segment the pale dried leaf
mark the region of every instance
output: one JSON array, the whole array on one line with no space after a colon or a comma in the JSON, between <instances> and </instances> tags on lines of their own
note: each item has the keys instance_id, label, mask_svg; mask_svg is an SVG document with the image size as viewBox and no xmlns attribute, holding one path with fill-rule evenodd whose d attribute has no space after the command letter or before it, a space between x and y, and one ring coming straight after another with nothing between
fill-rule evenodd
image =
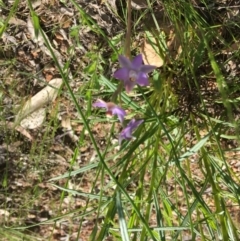
<instances>
[{"instance_id":1,"label":"pale dried leaf","mask_svg":"<svg viewBox=\"0 0 240 241\"><path fill-rule=\"evenodd\" d=\"M34 10L43 4L42 0L36 0L32 2L32 6Z\"/></svg>"},{"instance_id":2,"label":"pale dried leaf","mask_svg":"<svg viewBox=\"0 0 240 241\"><path fill-rule=\"evenodd\" d=\"M49 103L55 100L56 97L59 89L62 84L62 79L58 78L57 78L50 81L48 86L47 86L35 95L29 100L27 101L23 107L19 112L16 117L15 122L18 123L24 118L35 111Z\"/></svg>"},{"instance_id":3,"label":"pale dried leaf","mask_svg":"<svg viewBox=\"0 0 240 241\"><path fill-rule=\"evenodd\" d=\"M5 32L2 34L2 38L4 42L4 43L8 44L9 42L15 44L13 45L17 45L17 41L15 37L11 36Z\"/></svg>"},{"instance_id":4,"label":"pale dried leaf","mask_svg":"<svg viewBox=\"0 0 240 241\"><path fill-rule=\"evenodd\" d=\"M179 55L182 51L182 47L181 47L179 38L178 38L173 29L169 29L165 34L167 34L168 38L167 45L169 52L172 57L172 58L177 59Z\"/></svg>"},{"instance_id":5,"label":"pale dried leaf","mask_svg":"<svg viewBox=\"0 0 240 241\"><path fill-rule=\"evenodd\" d=\"M21 26L26 26L26 22L16 17L11 17L9 21L9 25L10 24L18 26L23 25Z\"/></svg>"},{"instance_id":6,"label":"pale dried leaf","mask_svg":"<svg viewBox=\"0 0 240 241\"><path fill-rule=\"evenodd\" d=\"M35 139L29 134L30 133L21 126L16 126L15 129L20 132L20 133L26 137L31 141L32 141ZM14 123L11 124L14 125Z\"/></svg>"},{"instance_id":7,"label":"pale dried leaf","mask_svg":"<svg viewBox=\"0 0 240 241\"><path fill-rule=\"evenodd\" d=\"M6 217L10 216L10 214L7 210L3 209L0 209L0 216L6 216Z\"/></svg>"},{"instance_id":8,"label":"pale dried leaf","mask_svg":"<svg viewBox=\"0 0 240 241\"><path fill-rule=\"evenodd\" d=\"M154 30L154 35L152 34L149 35L150 39L151 42L145 40L142 46L143 59L145 64L156 65L154 66L160 67L167 61L171 59L177 59L180 54L182 51L181 44L180 46L180 41L174 31L170 28L164 27L165 28L161 28L162 32L158 34ZM166 36L166 41L167 51L159 50L159 48L157 44L156 43L155 37L159 37L157 36L161 34L165 36ZM161 55L159 54L161 51Z\"/></svg>"},{"instance_id":9,"label":"pale dried leaf","mask_svg":"<svg viewBox=\"0 0 240 241\"><path fill-rule=\"evenodd\" d=\"M46 115L46 110L45 108L41 108L29 115L21 121L20 125L24 128L29 129L34 129L40 127L43 123L45 119Z\"/></svg>"},{"instance_id":10,"label":"pale dried leaf","mask_svg":"<svg viewBox=\"0 0 240 241\"><path fill-rule=\"evenodd\" d=\"M144 43L142 47L143 60L145 64L152 65L157 66L155 67L160 67L164 64L164 60L157 54L155 50L152 46L152 45L144 41ZM157 48L156 44L155 47L156 48Z\"/></svg>"},{"instance_id":11,"label":"pale dried leaf","mask_svg":"<svg viewBox=\"0 0 240 241\"><path fill-rule=\"evenodd\" d=\"M147 4L146 0L132 0L131 3L132 8L136 10L139 10L143 8L147 8Z\"/></svg>"},{"instance_id":12,"label":"pale dried leaf","mask_svg":"<svg viewBox=\"0 0 240 241\"><path fill-rule=\"evenodd\" d=\"M62 119L61 123L62 127L68 130L72 130L70 118L68 117L63 116Z\"/></svg>"},{"instance_id":13,"label":"pale dried leaf","mask_svg":"<svg viewBox=\"0 0 240 241\"><path fill-rule=\"evenodd\" d=\"M74 11L73 11L70 9L65 7L61 7L60 10L61 13L65 15L67 15L71 17L75 16L74 15Z\"/></svg>"}]
</instances>

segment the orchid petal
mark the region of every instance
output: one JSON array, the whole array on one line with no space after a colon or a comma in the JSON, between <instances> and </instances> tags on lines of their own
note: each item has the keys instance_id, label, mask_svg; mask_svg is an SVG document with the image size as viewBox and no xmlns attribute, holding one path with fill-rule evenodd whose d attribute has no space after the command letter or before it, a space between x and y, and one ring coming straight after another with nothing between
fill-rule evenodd
<instances>
[{"instance_id":1,"label":"orchid petal","mask_svg":"<svg viewBox=\"0 0 240 241\"><path fill-rule=\"evenodd\" d=\"M119 136L119 144L120 146L123 139L128 140L132 138L131 131L129 127L125 127L127 128L123 129Z\"/></svg>"},{"instance_id":2,"label":"orchid petal","mask_svg":"<svg viewBox=\"0 0 240 241\"><path fill-rule=\"evenodd\" d=\"M133 130L137 128L143 121L144 120L140 120L136 121L135 119L133 119L128 123L127 127L124 128L121 132L119 136L119 143L120 145L123 139L124 139L128 140L132 138L133 137L132 134Z\"/></svg>"},{"instance_id":3,"label":"orchid petal","mask_svg":"<svg viewBox=\"0 0 240 241\"><path fill-rule=\"evenodd\" d=\"M129 123L128 125L131 129L132 131L138 127L144 120L138 120L138 121L134 119L132 119Z\"/></svg>"},{"instance_id":4,"label":"orchid petal","mask_svg":"<svg viewBox=\"0 0 240 241\"><path fill-rule=\"evenodd\" d=\"M134 59L133 59L131 64L134 70L135 69L140 69L143 63L142 62L142 54L137 55Z\"/></svg>"},{"instance_id":5,"label":"orchid petal","mask_svg":"<svg viewBox=\"0 0 240 241\"><path fill-rule=\"evenodd\" d=\"M138 85L139 84L141 86L148 86L149 85L149 81L147 76L148 75L142 72L141 71L138 75L138 77L136 81Z\"/></svg>"},{"instance_id":6,"label":"orchid petal","mask_svg":"<svg viewBox=\"0 0 240 241\"><path fill-rule=\"evenodd\" d=\"M156 68L156 66L150 65L142 65L140 69L141 72L148 73L152 71Z\"/></svg>"},{"instance_id":7,"label":"orchid petal","mask_svg":"<svg viewBox=\"0 0 240 241\"><path fill-rule=\"evenodd\" d=\"M126 81L129 79L129 69L127 68L122 68L116 71L115 72L113 76L117 79L121 80Z\"/></svg>"},{"instance_id":8,"label":"orchid petal","mask_svg":"<svg viewBox=\"0 0 240 241\"><path fill-rule=\"evenodd\" d=\"M126 68L131 68L132 66L132 64L130 60L126 57L122 55L119 55L119 59L118 57L119 61L119 62L121 66L121 67Z\"/></svg>"},{"instance_id":9,"label":"orchid petal","mask_svg":"<svg viewBox=\"0 0 240 241\"><path fill-rule=\"evenodd\" d=\"M104 108L108 109L107 103L99 99L94 103L92 105L93 107L97 107Z\"/></svg>"},{"instance_id":10,"label":"orchid petal","mask_svg":"<svg viewBox=\"0 0 240 241\"><path fill-rule=\"evenodd\" d=\"M155 69L155 66L149 65L143 65L142 59L142 54L138 54L131 62L129 59L122 55L119 56L119 61L122 68L121 68L115 72L113 76L118 79L124 81L124 85L126 89L127 92L129 92L133 89L135 84L139 84L141 86L145 86L149 85L149 83L147 73L148 73Z\"/></svg>"},{"instance_id":11,"label":"orchid petal","mask_svg":"<svg viewBox=\"0 0 240 241\"><path fill-rule=\"evenodd\" d=\"M126 92L128 92L129 93L134 87L136 83L137 82L133 81L127 80L129 81L125 81L124 85L126 90Z\"/></svg>"},{"instance_id":12,"label":"orchid petal","mask_svg":"<svg viewBox=\"0 0 240 241\"><path fill-rule=\"evenodd\" d=\"M117 115L119 120L120 120L121 124L124 120L124 116L125 118L126 113L123 109L117 106L116 106L112 108L112 113L113 115Z\"/></svg>"},{"instance_id":13,"label":"orchid petal","mask_svg":"<svg viewBox=\"0 0 240 241\"><path fill-rule=\"evenodd\" d=\"M128 127L124 129L121 133L122 137L126 138L124 139L128 139L132 138L132 133L130 127Z\"/></svg>"}]
</instances>

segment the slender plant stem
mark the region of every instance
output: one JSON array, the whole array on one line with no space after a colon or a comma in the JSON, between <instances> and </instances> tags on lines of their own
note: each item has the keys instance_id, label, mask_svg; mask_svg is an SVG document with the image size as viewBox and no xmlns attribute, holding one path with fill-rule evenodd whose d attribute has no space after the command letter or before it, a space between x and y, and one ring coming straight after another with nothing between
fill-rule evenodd
<instances>
[{"instance_id":1,"label":"slender plant stem","mask_svg":"<svg viewBox=\"0 0 240 241\"><path fill-rule=\"evenodd\" d=\"M125 50L125 55L129 58L131 58L131 53L130 49L131 43L131 0L128 0L127 3L127 30L126 34L125 47L124 52Z\"/></svg>"},{"instance_id":2,"label":"slender plant stem","mask_svg":"<svg viewBox=\"0 0 240 241\"><path fill-rule=\"evenodd\" d=\"M131 49L130 51L131 43L131 0L128 0L127 3L127 27L125 43L124 49L124 53L126 57L131 58ZM121 93L123 86L123 82L121 81L118 86L116 90L113 94L111 100L114 102L116 102L118 95L121 97L120 93Z\"/></svg>"}]
</instances>

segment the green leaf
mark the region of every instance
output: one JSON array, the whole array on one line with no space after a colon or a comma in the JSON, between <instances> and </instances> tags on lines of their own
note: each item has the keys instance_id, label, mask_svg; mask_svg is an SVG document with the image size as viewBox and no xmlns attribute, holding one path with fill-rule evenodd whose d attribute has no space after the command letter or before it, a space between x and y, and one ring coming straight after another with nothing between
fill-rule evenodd
<instances>
[{"instance_id":1,"label":"green leaf","mask_svg":"<svg viewBox=\"0 0 240 241\"><path fill-rule=\"evenodd\" d=\"M124 215L123 209L121 201L121 197L119 192L117 192L116 198L117 212L118 210L119 220L121 236L123 241L130 241L129 234L128 236L128 231L126 221Z\"/></svg>"},{"instance_id":2,"label":"green leaf","mask_svg":"<svg viewBox=\"0 0 240 241\"><path fill-rule=\"evenodd\" d=\"M31 12L32 18L34 29L35 34L36 38L38 38L39 32L40 27L39 18L34 11Z\"/></svg>"},{"instance_id":3,"label":"green leaf","mask_svg":"<svg viewBox=\"0 0 240 241\"><path fill-rule=\"evenodd\" d=\"M91 64L84 69L84 72L90 75L94 74L96 71L97 66L97 62L95 61L94 60Z\"/></svg>"},{"instance_id":4,"label":"green leaf","mask_svg":"<svg viewBox=\"0 0 240 241\"><path fill-rule=\"evenodd\" d=\"M189 150L186 152L181 156L180 155L179 161L182 161L196 153L201 149L208 140L212 133L213 132L210 132L205 136L195 145ZM173 164L173 161L172 162Z\"/></svg>"}]
</instances>

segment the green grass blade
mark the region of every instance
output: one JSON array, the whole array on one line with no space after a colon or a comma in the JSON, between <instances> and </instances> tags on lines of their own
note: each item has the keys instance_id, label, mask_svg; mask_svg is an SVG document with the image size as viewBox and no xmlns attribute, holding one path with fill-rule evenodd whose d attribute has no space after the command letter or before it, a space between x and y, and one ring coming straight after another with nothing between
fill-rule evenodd
<instances>
[{"instance_id":1,"label":"green grass blade","mask_svg":"<svg viewBox=\"0 0 240 241\"><path fill-rule=\"evenodd\" d=\"M123 208L121 200L121 197L119 192L117 192L116 198L116 202L117 210L119 218L119 223L120 227L121 237L123 241L130 241L129 235L128 234L128 230L125 217L124 214Z\"/></svg>"}]
</instances>

